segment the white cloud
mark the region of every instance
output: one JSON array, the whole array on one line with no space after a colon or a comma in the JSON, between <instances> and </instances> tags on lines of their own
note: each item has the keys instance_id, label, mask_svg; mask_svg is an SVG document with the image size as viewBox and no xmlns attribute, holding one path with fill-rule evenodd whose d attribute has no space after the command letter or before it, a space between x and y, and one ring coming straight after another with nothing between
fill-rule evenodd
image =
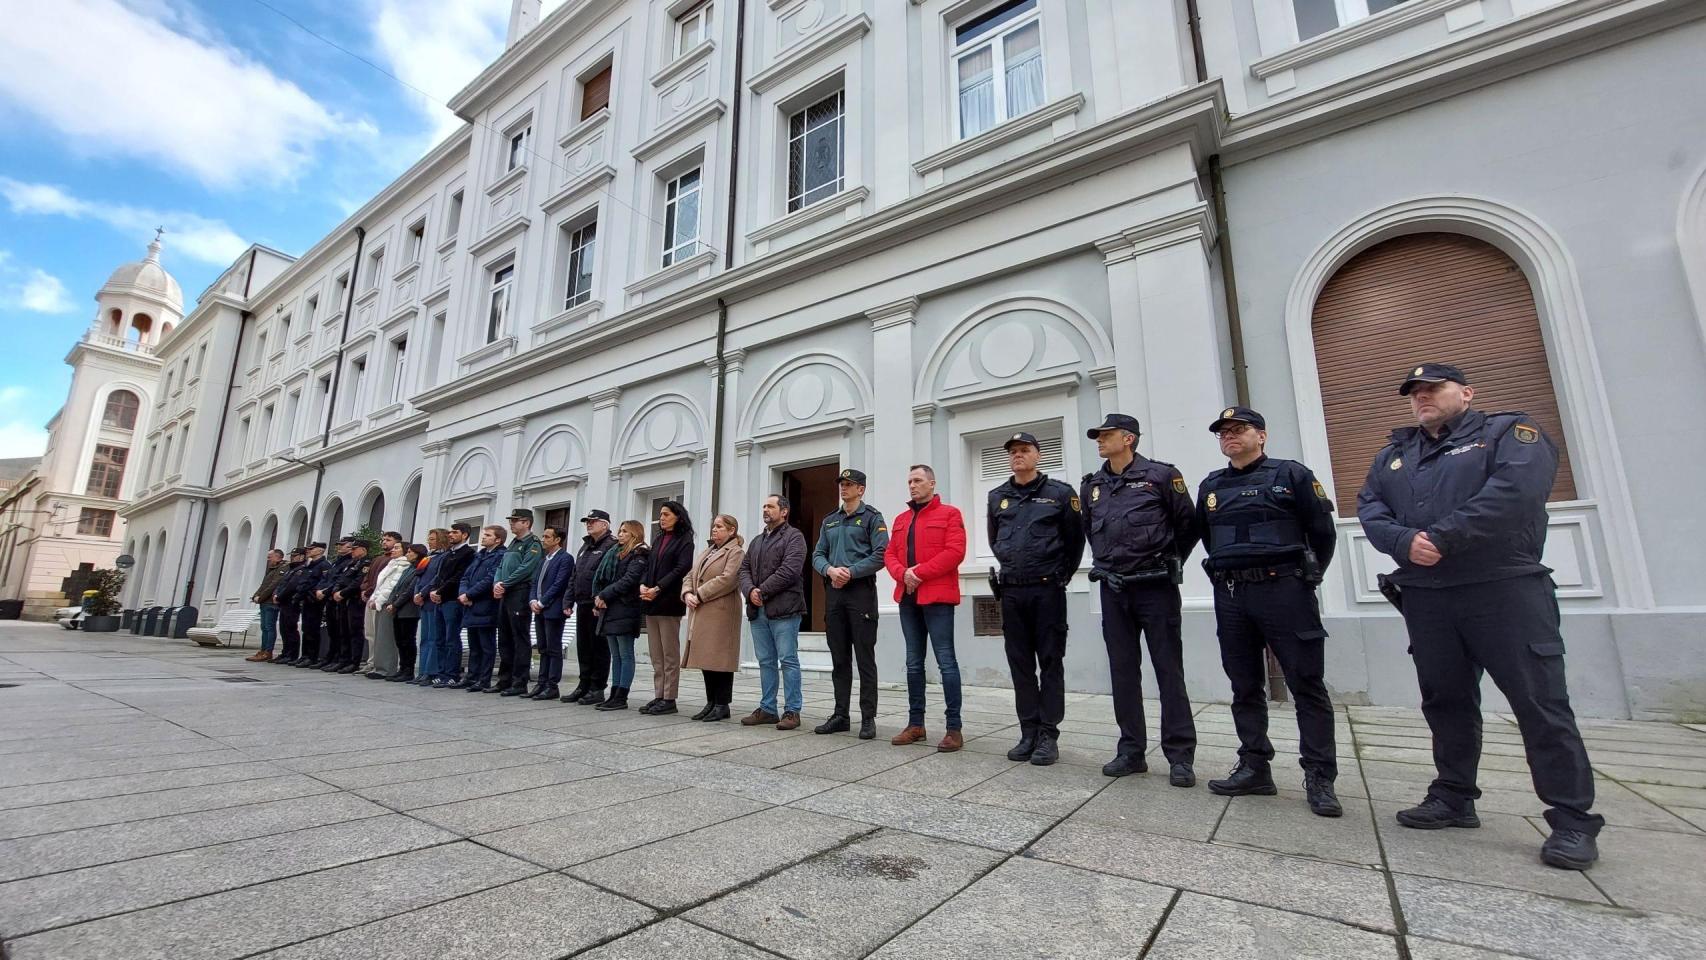
<instances>
[{"instance_id":1,"label":"white cloud","mask_svg":"<svg viewBox=\"0 0 1706 960\"><path fill-rule=\"evenodd\" d=\"M249 246L235 231L221 221L186 212L153 210L122 204L107 204L77 198L56 185L23 182L0 176L0 191L13 213L62 216L74 219L90 219L105 223L115 229L141 239L151 235L155 226L165 226L167 233L165 241L169 249L196 260L220 266L228 265Z\"/></svg>"},{"instance_id":2,"label":"white cloud","mask_svg":"<svg viewBox=\"0 0 1706 960\"><path fill-rule=\"evenodd\" d=\"M73 312L76 308L71 300L63 283L56 277L37 268L32 268L18 291L17 302L22 309L34 312L52 314Z\"/></svg>"},{"instance_id":3,"label":"white cloud","mask_svg":"<svg viewBox=\"0 0 1706 960\"><path fill-rule=\"evenodd\" d=\"M47 430L42 425L30 422L24 415L22 408L29 391L20 385L0 387L0 458L31 457L40 456L45 452L48 436Z\"/></svg>"},{"instance_id":4,"label":"white cloud","mask_svg":"<svg viewBox=\"0 0 1706 960\"><path fill-rule=\"evenodd\" d=\"M374 41L385 68L432 99L410 93L409 99L432 126L431 139L434 144L460 128L464 123L443 105L503 52L510 7L510 0L375 0Z\"/></svg>"},{"instance_id":5,"label":"white cloud","mask_svg":"<svg viewBox=\"0 0 1706 960\"><path fill-rule=\"evenodd\" d=\"M142 11L111 0L58 0L17 5L0 36L0 96L61 133L75 150L92 155L140 157L184 173L210 186L228 188L252 182L286 182L303 171L319 142L339 133L373 134L371 126L336 116L295 85L235 48L217 40L175 4L134 0Z\"/></svg>"}]
</instances>

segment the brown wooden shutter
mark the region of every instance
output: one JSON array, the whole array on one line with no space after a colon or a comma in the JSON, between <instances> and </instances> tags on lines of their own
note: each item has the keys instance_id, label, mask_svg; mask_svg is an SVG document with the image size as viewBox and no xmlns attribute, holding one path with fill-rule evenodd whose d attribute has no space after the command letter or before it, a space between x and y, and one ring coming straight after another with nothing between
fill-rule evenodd
<instances>
[{"instance_id":1,"label":"brown wooden shutter","mask_svg":"<svg viewBox=\"0 0 1706 960\"><path fill-rule=\"evenodd\" d=\"M583 85L583 93L580 116L582 121L599 110L608 106L610 97L611 67L607 65L595 75L587 79Z\"/></svg>"},{"instance_id":2,"label":"brown wooden shutter","mask_svg":"<svg viewBox=\"0 0 1706 960\"><path fill-rule=\"evenodd\" d=\"M1404 236L1378 244L1348 261L1326 284L1313 310L1313 334L1338 505L1342 516L1354 516L1356 499L1371 461L1395 427L1411 424L1408 402L1396 392L1406 370L1424 361L1449 362L1463 369L1475 390L1474 407L1485 412L1518 411L1529 414L1558 446L1561 464L1549 500L1572 500L1576 495L1570 460L1531 288L1519 265L1487 242L1456 234L1426 233Z\"/></svg>"}]
</instances>

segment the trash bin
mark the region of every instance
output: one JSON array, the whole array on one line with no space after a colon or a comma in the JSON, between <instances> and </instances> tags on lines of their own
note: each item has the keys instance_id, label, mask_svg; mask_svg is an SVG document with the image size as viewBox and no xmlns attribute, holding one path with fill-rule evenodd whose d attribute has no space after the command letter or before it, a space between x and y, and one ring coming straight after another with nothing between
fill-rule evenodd
<instances>
[{"instance_id":1,"label":"trash bin","mask_svg":"<svg viewBox=\"0 0 1706 960\"><path fill-rule=\"evenodd\" d=\"M197 624L198 610L193 606L184 606L176 609L176 613L172 618L169 636L176 639L187 639L188 630Z\"/></svg>"},{"instance_id":2,"label":"trash bin","mask_svg":"<svg viewBox=\"0 0 1706 960\"><path fill-rule=\"evenodd\" d=\"M157 606L147 608L137 620L140 627L140 635L150 636L154 635L156 625L159 619L162 608ZM133 633L138 632L133 629Z\"/></svg>"},{"instance_id":3,"label":"trash bin","mask_svg":"<svg viewBox=\"0 0 1706 960\"><path fill-rule=\"evenodd\" d=\"M134 628L138 611L131 609L125 609L121 611L121 630L128 630L134 632Z\"/></svg>"},{"instance_id":4,"label":"trash bin","mask_svg":"<svg viewBox=\"0 0 1706 960\"><path fill-rule=\"evenodd\" d=\"M24 602L21 598L14 600L0 600L0 620L15 620L20 619Z\"/></svg>"},{"instance_id":5,"label":"trash bin","mask_svg":"<svg viewBox=\"0 0 1706 960\"><path fill-rule=\"evenodd\" d=\"M177 607L167 607L162 610L158 619L151 624L150 635L158 637L166 637L169 633Z\"/></svg>"}]
</instances>

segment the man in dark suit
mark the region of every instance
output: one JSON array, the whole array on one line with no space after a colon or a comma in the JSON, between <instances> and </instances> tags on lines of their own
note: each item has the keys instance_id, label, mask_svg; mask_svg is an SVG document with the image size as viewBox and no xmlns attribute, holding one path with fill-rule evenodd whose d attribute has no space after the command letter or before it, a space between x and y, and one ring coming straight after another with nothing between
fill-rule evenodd
<instances>
[{"instance_id":1,"label":"man in dark suit","mask_svg":"<svg viewBox=\"0 0 1706 960\"><path fill-rule=\"evenodd\" d=\"M574 569L574 559L563 547L566 538L564 530L555 526L546 526L540 538L546 554L540 564L531 593L530 608L535 616L535 626L540 662L537 684L527 697L534 700L554 700L558 698L563 662L562 638L566 621L564 602Z\"/></svg>"}]
</instances>

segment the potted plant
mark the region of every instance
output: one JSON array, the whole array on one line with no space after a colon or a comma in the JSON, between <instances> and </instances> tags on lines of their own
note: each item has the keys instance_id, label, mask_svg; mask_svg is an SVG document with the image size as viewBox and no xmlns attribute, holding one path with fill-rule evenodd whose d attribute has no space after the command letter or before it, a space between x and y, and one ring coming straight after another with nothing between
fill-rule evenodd
<instances>
[{"instance_id":1,"label":"potted plant","mask_svg":"<svg viewBox=\"0 0 1706 960\"><path fill-rule=\"evenodd\" d=\"M125 573L115 569L99 569L93 572L88 588L96 592L84 601L84 615L81 621L81 629L86 632L113 632L118 630L121 622L119 595L125 581Z\"/></svg>"}]
</instances>

